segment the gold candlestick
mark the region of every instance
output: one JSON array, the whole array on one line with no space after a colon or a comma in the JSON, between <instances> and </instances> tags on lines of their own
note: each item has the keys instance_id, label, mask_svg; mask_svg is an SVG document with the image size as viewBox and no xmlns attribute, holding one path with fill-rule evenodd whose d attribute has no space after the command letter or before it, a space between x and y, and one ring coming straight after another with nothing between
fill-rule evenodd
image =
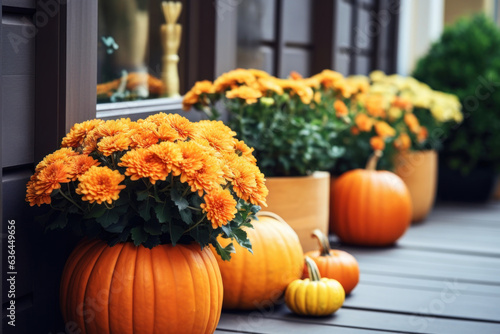
<instances>
[{"instance_id":1,"label":"gold candlestick","mask_svg":"<svg viewBox=\"0 0 500 334\"><path fill-rule=\"evenodd\" d=\"M182 27L180 24L176 23L180 15L182 8L182 3L174 1L162 1L162 7L166 23L161 26L161 32L162 44L164 53L162 59L162 80L166 88L165 95L169 97L179 97L179 83L178 64L179 60L178 51L181 39Z\"/></svg>"}]
</instances>

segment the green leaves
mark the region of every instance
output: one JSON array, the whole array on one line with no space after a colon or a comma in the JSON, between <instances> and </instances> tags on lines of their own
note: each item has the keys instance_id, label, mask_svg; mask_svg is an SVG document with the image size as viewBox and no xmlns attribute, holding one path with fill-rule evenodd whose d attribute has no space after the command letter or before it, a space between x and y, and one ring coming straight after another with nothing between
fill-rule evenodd
<instances>
[{"instance_id":1,"label":"green leaves","mask_svg":"<svg viewBox=\"0 0 500 334\"><path fill-rule=\"evenodd\" d=\"M231 253L235 253L235 249L232 243L228 244L226 247L222 247L219 242L215 240L215 242L213 242L213 244L216 250L218 255L225 261L229 261L231 258Z\"/></svg>"}]
</instances>

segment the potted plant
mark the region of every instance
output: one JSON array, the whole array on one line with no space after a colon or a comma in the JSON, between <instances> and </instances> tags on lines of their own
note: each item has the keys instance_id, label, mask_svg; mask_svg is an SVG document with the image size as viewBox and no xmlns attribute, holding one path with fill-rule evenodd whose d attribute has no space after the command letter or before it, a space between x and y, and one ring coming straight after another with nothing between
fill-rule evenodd
<instances>
[{"instance_id":1,"label":"potted plant","mask_svg":"<svg viewBox=\"0 0 500 334\"><path fill-rule=\"evenodd\" d=\"M249 221L265 202L267 192L263 175L256 166L249 147L234 138L235 133L220 122L204 121L193 123L180 116L161 113L136 122L124 119L110 121L94 120L76 124L62 141L62 148L47 156L38 165L27 186L26 200L32 205L50 205L52 209L43 218L48 229L69 228L84 234L86 238L77 246L66 263L61 284L61 309L66 322L72 322L87 333L157 333L213 333L217 325L222 305L222 281L217 262L208 245L212 246L223 260L229 260L234 248L231 242L222 247L217 237L232 239L250 251L251 245L243 226L251 226Z\"/></svg>"},{"instance_id":2,"label":"potted plant","mask_svg":"<svg viewBox=\"0 0 500 334\"><path fill-rule=\"evenodd\" d=\"M326 234L328 230L329 174L321 171L329 170L343 151L334 144L337 134L346 125L336 116L331 105L328 109L322 107L321 85L334 82L341 75L331 71L312 78L304 79L296 75L290 79L278 79L262 71L238 69L222 75L213 82L206 81L197 83L184 97L184 106L187 111L192 107L207 114L211 118L218 118L221 106L229 112L228 125L237 133L237 137L254 148L253 154L259 162L259 166L266 176L269 193L268 201L269 209L283 217L297 233L305 251L314 249L314 242L310 238L311 231L318 228Z\"/></svg>"},{"instance_id":3,"label":"potted plant","mask_svg":"<svg viewBox=\"0 0 500 334\"><path fill-rule=\"evenodd\" d=\"M438 41L432 45L428 53L418 63L414 72L415 77L435 89L457 95L463 105L464 121L458 129L445 138L443 149L440 153L440 162L438 196L444 200L484 201L489 198L495 183L496 176L500 170L500 114L498 110L500 106L500 95L495 92L500 80L500 32L496 24L483 15L477 15L470 18L463 18L453 25L446 28Z\"/></svg>"},{"instance_id":4,"label":"potted plant","mask_svg":"<svg viewBox=\"0 0 500 334\"><path fill-rule=\"evenodd\" d=\"M386 76L383 72L375 71L370 76L372 82L368 91L369 96L386 96L386 102L384 108L388 122L400 133L394 144L399 150L391 162L394 163L394 169L397 175L401 177L408 187L411 195L413 207L412 218L413 222L424 220L434 203L437 185L437 150L441 149L443 138L449 133L451 128L462 121L461 106L457 97L453 95L435 91L428 86L411 77L405 77L397 75Z\"/></svg>"}]
</instances>

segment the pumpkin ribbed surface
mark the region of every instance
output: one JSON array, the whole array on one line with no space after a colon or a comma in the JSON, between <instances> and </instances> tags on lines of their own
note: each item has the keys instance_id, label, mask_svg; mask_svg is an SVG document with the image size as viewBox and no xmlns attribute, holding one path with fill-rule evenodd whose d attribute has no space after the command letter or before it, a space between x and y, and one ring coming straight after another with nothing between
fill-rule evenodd
<instances>
[{"instance_id":1,"label":"pumpkin ribbed surface","mask_svg":"<svg viewBox=\"0 0 500 334\"><path fill-rule=\"evenodd\" d=\"M356 169L345 173L335 181L332 197L333 206L331 230L345 243L370 246L383 246L392 244L403 235L410 223L412 212L410 194L403 181L396 174L386 171L380 171Z\"/></svg>"},{"instance_id":2,"label":"pumpkin ribbed surface","mask_svg":"<svg viewBox=\"0 0 500 334\"><path fill-rule=\"evenodd\" d=\"M221 272L224 285L224 308L233 309L255 309L261 307L267 307L279 299L289 283L301 277L303 265L303 251L297 235L290 226L271 217L260 216L258 221L251 221L255 229L246 229L250 240L252 244L253 254L235 243L236 254L233 254L230 262L217 258ZM219 242L225 247L230 240L220 238Z\"/></svg>"},{"instance_id":3,"label":"pumpkin ribbed surface","mask_svg":"<svg viewBox=\"0 0 500 334\"><path fill-rule=\"evenodd\" d=\"M63 317L66 323L72 322L76 324L83 334L138 334L169 333L214 333L219 320L222 303L222 281L215 257L208 248L201 250L199 245L162 245L149 249L142 246L136 247L131 242L118 244L112 247L99 240L85 240L78 245L70 256L64 268L60 290L60 301Z\"/></svg>"},{"instance_id":4,"label":"pumpkin ribbed surface","mask_svg":"<svg viewBox=\"0 0 500 334\"><path fill-rule=\"evenodd\" d=\"M329 256L322 256L320 251L312 251L305 254L313 259L317 266L322 277L336 280L343 286L346 296L355 288L359 281L359 277L360 273L358 264L355 258L350 254L344 251L338 250L330 250ZM309 276L306 268L304 265L304 278L308 278Z\"/></svg>"}]
</instances>

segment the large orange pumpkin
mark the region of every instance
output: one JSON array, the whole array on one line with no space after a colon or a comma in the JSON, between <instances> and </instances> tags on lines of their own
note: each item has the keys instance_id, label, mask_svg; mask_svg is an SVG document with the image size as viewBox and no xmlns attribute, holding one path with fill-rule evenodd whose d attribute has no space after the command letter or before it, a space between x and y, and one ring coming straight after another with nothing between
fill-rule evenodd
<instances>
[{"instance_id":1,"label":"large orange pumpkin","mask_svg":"<svg viewBox=\"0 0 500 334\"><path fill-rule=\"evenodd\" d=\"M218 323L221 311L223 291L222 281L215 257L208 248L201 250L199 244L183 245L162 245L149 249L142 246L136 247L130 242L118 244L112 247L99 240L87 240L80 243L70 256L64 269L60 290L60 302L64 320L68 323L75 324L83 333L94 334L118 333L124 334L183 333L213 333Z\"/></svg>"},{"instance_id":2,"label":"large orange pumpkin","mask_svg":"<svg viewBox=\"0 0 500 334\"><path fill-rule=\"evenodd\" d=\"M313 231L313 235L318 241L320 248L319 250L307 252L305 255L312 259L316 264L320 273L321 277L323 277L337 280L343 287L347 296L350 292L355 288L359 281L359 274L360 276L358 261L350 254L341 250L334 250L330 249L329 241L319 229ZM305 265L303 275L304 278L309 278L309 271L307 265Z\"/></svg>"},{"instance_id":3,"label":"large orange pumpkin","mask_svg":"<svg viewBox=\"0 0 500 334\"><path fill-rule=\"evenodd\" d=\"M239 245L235 245L236 253L232 255L231 261L223 261L217 257L222 276L224 288L224 296L223 307L230 309L254 309L268 306L277 301L282 295L289 283L301 277L304 260L302 247L297 235L290 226L283 221L279 216L269 213L260 213L258 221L252 221L254 229L245 229L252 244L253 254ZM220 237L219 242L225 247L230 241Z\"/></svg>"},{"instance_id":4,"label":"large orange pumpkin","mask_svg":"<svg viewBox=\"0 0 500 334\"><path fill-rule=\"evenodd\" d=\"M387 171L376 171L375 166L380 152L371 158L366 169L358 169L349 171L343 174L334 182L331 201L332 215L330 229L345 243L370 246L384 246L393 244L404 234L411 221L412 211L410 194L404 182L394 173Z\"/></svg>"}]
</instances>

